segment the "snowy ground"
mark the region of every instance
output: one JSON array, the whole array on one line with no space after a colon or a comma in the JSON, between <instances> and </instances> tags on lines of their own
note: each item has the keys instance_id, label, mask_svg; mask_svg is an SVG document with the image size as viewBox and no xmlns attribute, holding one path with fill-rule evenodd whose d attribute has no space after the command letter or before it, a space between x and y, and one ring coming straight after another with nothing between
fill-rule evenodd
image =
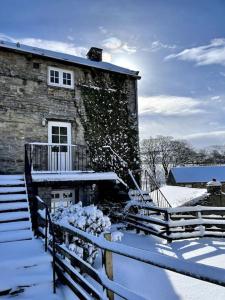
<instances>
[{"instance_id":1,"label":"snowy ground","mask_svg":"<svg viewBox=\"0 0 225 300\"><path fill-rule=\"evenodd\" d=\"M114 280L129 288L149 300L198 300L202 299L207 300L213 299L220 300L225 300L225 288L217 285L205 282L155 267L118 255L113 255L114 275ZM166 244L162 240L151 236L139 235L132 233L125 233L121 243L154 252L176 257L182 259L217 267L225 269L225 239L195 239L183 241L176 241L170 244Z\"/></svg>"},{"instance_id":2,"label":"snowy ground","mask_svg":"<svg viewBox=\"0 0 225 300\"><path fill-rule=\"evenodd\" d=\"M174 186L165 185L160 188L160 189L164 195L171 205L173 207L181 206L185 204L188 204L196 202L202 199L207 195L207 189L193 188L184 187ZM154 190L151 194L152 199L156 201L156 193Z\"/></svg>"},{"instance_id":3,"label":"snowy ground","mask_svg":"<svg viewBox=\"0 0 225 300\"><path fill-rule=\"evenodd\" d=\"M50 255L44 252L42 240L32 240L3 243L0 244L0 291L8 290L12 293L17 291L19 293L15 295L11 295L2 296L1 299L5 299L30 300L41 300L39 299L48 300L61 300L65 299L64 294L66 293L66 289L57 289L57 294L53 294L52 289L52 268L51 263L52 259Z\"/></svg>"}]
</instances>

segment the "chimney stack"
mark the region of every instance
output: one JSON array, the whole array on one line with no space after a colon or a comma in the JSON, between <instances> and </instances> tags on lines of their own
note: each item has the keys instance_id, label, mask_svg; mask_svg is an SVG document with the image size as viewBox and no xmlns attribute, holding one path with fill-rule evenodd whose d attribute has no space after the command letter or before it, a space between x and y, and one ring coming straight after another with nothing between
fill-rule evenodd
<instances>
[{"instance_id":1,"label":"chimney stack","mask_svg":"<svg viewBox=\"0 0 225 300\"><path fill-rule=\"evenodd\" d=\"M93 47L91 47L87 54L87 58L93 61L101 62L102 60L102 52L103 50L99 48Z\"/></svg>"}]
</instances>

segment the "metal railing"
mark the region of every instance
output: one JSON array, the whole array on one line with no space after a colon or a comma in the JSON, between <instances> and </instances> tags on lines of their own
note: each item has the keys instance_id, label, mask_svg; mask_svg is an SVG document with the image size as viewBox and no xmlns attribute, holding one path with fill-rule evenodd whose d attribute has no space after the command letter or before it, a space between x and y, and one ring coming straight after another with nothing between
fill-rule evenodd
<instances>
[{"instance_id":1,"label":"metal railing","mask_svg":"<svg viewBox=\"0 0 225 300\"><path fill-rule=\"evenodd\" d=\"M151 196L153 201L157 206L162 208L171 207L171 205L165 196L162 192L159 185L152 175L150 174L148 170L145 170L144 173L143 177L144 177L142 182L143 184L143 188L151 192Z\"/></svg>"},{"instance_id":2,"label":"metal railing","mask_svg":"<svg viewBox=\"0 0 225 300\"><path fill-rule=\"evenodd\" d=\"M37 208L39 204L40 205L44 207L44 217L43 215L41 216L44 221L44 232L41 232L40 228L38 227L40 233L44 236L45 240L45 252L49 251L48 250L48 247L51 243L52 254L53 262L52 260L53 276L53 293L56 293L56 251L55 234L53 225L48 207L46 204L40 197L36 196L35 199L36 202L37 200Z\"/></svg>"},{"instance_id":3,"label":"metal railing","mask_svg":"<svg viewBox=\"0 0 225 300\"><path fill-rule=\"evenodd\" d=\"M89 149L83 145L61 144L39 143L30 143L25 145L25 151L29 160L30 168L31 173L52 172L57 173L75 171L87 171L91 170L91 162Z\"/></svg>"}]
</instances>

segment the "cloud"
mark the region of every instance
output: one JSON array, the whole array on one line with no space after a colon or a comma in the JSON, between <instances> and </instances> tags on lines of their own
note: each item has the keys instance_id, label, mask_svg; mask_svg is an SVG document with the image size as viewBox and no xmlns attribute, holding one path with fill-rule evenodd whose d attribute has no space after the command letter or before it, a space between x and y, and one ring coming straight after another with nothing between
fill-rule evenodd
<instances>
[{"instance_id":1,"label":"cloud","mask_svg":"<svg viewBox=\"0 0 225 300\"><path fill-rule=\"evenodd\" d=\"M129 45L125 42L122 42L119 38L115 37L111 37L106 39L102 42L103 47L112 52L117 53L125 53L132 54L136 52L136 47L127 46Z\"/></svg>"},{"instance_id":2,"label":"cloud","mask_svg":"<svg viewBox=\"0 0 225 300\"><path fill-rule=\"evenodd\" d=\"M220 96L213 96L212 95L211 100L219 100L220 98Z\"/></svg>"},{"instance_id":3,"label":"cloud","mask_svg":"<svg viewBox=\"0 0 225 300\"><path fill-rule=\"evenodd\" d=\"M159 135L172 136L181 139L186 139L196 147L205 147L209 145L225 145L225 132L224 109L224 102L225 98L224 95L216 95L213 101L210 97L197 98L173 95L155 95L157 96L139 97L139 113L140 135L141 138L147 138L150 136L155 136Z\"/></svg>"},{"instance_id":4,"label":"cloud","mask_svg":"<svg viewBox=\"0 0 225 300\"><path fill-rule=\"evenodd\" d=\"M218 131L210 131L197 133L188 135L184 137L186 139L194 145L194 146L199 147L205 147L209 145L224 145L225 143L225 130L222 130Z\"/></svg>"},{"instance_id":5,"label":"cloud","mask_svg":"<svg viewBox=\"0 0 225 300\"><path fill-rule=\"evenodd\" d=\"M102 44L103 44L104 47L109 49L111 50L115 50L122 47L122 41L119 39L115 37L110 37L112 38L108 38L104 40Z\"/></svg>"},{"instance_id":6,"label":"cloud","mask_svg":"<svg viewBox=\"0 0 225 300\"><path fill-rule=\"evenodd\" d=\"M214 64L225 65L225 38L218 38L210 41L209 45L200 46L186 49L176 54L172 54L165 57L165 60L176 59L178 59L184 61L190 61L195 62L197 66L209 65Z\"/></svg>"},{"instance_id":7,"label":"cloud","mask_svg":"<svg viewBox=\"0 0 225 300\"><path fill-rule=\"evenodd\" d=\"M175 49L176 47L176 45L174 45L166 44L158 40L155 41L154 40L149 48L143 48L142 51L150 52L154 52L158 51L162 49Z\"/></svg>"},{"instance_id":8,"label":"cloud","mask_svg":"<svg viewBox=\"0 0 225 300\"><path fill-rule=\"evenodd\" d=\"M103 34L106 34L108 31L105 27L101 26L98 27L99 31Z\"/></svg>"},{"instance_id":9,"label":"cloud","mask_svg":"<svg viewBox=\"0 0 225 300\"><path fill-rule=\"evenodd\" d=\"M188 97L183 97L168 95L160 95L156 96L144 97L139 97L139 112L140 114L169 116L181 116L194 115L200 113L204 113L204 109L200 106L201 102L198 100L194 98Z\"/></svg>"},{"instance_id":10,"label":"cloud","mask_svg":"<svg viewBox=\"0 0 225 300\"><path fill-rule=\"evenodd\" d=\"M85 57L88 50L86 47L80 47L71 42L64 42L52 40L39 39L26 37L27 38L16 38L5 35L0 33L0 40L6 40L12 42L20 42L21 44L25 44L30 46L42 48L59 52L61 52L77 56Z\"/></svg>"}]
</instances>

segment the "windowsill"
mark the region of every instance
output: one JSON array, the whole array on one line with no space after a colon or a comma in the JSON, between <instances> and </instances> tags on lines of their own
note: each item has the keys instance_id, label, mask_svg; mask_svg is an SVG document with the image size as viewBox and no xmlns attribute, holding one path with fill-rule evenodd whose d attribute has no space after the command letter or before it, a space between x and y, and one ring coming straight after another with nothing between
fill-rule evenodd
<instances>
[{"instance_id":1,"label":"windowsill","mask_svg":"<svg viewBox=\"0 0 225 300\"><path fill-rule=\"evenodd\" d=\"M61 85L55 84L49 84L48 82L47 86L51 88L66 89L73 90L76 89L72 86Z\"/></svg>"}]
</instances>

